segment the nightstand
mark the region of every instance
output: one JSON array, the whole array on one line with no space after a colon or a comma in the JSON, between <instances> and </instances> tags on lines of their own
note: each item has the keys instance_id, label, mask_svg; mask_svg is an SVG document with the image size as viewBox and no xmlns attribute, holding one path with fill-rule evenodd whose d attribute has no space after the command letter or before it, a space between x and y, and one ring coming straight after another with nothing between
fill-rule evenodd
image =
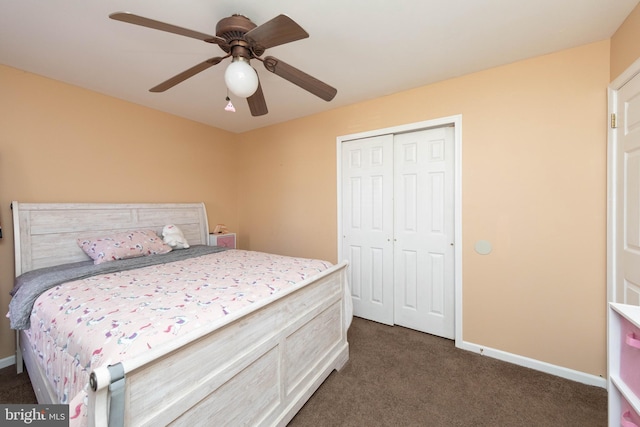
<instances>
[{"instance_id":1,"label":"nightstand","mask_svg":"<svg viewBox=\"0 0 640 427\"><path fill-rule=\"evenodd\" d=\"M219 246L234 249L236 248L236 233L215 234L211 233L209 235L209 246Z\"/></svg>"}]
</instances>

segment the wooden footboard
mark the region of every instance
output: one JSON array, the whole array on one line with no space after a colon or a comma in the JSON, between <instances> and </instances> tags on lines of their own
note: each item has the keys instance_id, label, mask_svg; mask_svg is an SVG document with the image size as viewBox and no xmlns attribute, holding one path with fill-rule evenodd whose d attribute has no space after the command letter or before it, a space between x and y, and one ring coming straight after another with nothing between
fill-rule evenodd
<instances>
[{"instance_id":1,"label":"wooden footboard","mask_svg":"<svg viewBox=\"0 0 640 427\"><path fill-rule=\"evenodd\" d=\"M346 277L346 262L333 267L314 281L305 283L279 298L246 315L232 319L222 327L200 336L184 338L189 342L176 342L122 364L125 372L124 411L124 426L149 426L170 425L181 426L214 425L286 425L332 371L341 368L348 361L348 346L346 332L351 315ZM89 426L107 426L111 377L107 368L101 368L94 371L95 389L89 396Z\"/></svg>"}]
</instances>

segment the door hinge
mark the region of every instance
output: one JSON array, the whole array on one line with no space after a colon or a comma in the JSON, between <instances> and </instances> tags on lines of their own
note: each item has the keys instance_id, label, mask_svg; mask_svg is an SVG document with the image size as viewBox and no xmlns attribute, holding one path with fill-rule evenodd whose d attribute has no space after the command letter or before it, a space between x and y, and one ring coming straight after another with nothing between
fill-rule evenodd
<instances>
[{"instance_id":1,"label":"door hinge","mask_svg":"<svg viewBox=\"0 0 640 427\"><path fill-rule=\"evenodd\" d=\"M611 115L610 124L611 128L617 128L617 117L615 113L612 113Z\"/></svg>"}]
</instances>

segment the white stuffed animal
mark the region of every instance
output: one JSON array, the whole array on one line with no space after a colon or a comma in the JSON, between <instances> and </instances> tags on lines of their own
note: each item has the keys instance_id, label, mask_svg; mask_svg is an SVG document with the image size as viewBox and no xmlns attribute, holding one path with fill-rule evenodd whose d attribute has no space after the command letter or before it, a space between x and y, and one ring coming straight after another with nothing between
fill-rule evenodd
<instances>
[{"instance_id":1,"label":"white stuffed animal","mask_svg":"<svg viewBox=\"0 0 640 427\"><path fill-rule=\"evenodd\" d=\"M178 249L189 248L190 246L187 241L182 232L177 226L172 224L164 226L162 233L163 240L166 244L170 246L174 249Z\"/></svg>"}]
</instances>

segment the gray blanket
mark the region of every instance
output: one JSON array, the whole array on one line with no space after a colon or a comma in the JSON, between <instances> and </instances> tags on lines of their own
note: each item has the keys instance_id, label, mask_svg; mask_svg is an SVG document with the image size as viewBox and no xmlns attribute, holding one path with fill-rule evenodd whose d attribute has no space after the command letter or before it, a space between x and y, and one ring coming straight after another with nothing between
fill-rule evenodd
<instances>
[{"instance_id":1,"label":"gray blanket","mask_svg":"<svg viewBox=\"0 0 640 427\"><path fill-rule=\"evenodd\" d=\"M30 318L34 303L41 294L52 287L74 280L78 280L97 275L111 273L182 260L227 250L227 247L196 245L186 249L175 250L165 254L140 257L108 262L96 265L91 260L32 270L17 277L13 289L10 293L13 297L9 305L9 316L12 329L30 329Z\"/></svg>"}]
</instances>

